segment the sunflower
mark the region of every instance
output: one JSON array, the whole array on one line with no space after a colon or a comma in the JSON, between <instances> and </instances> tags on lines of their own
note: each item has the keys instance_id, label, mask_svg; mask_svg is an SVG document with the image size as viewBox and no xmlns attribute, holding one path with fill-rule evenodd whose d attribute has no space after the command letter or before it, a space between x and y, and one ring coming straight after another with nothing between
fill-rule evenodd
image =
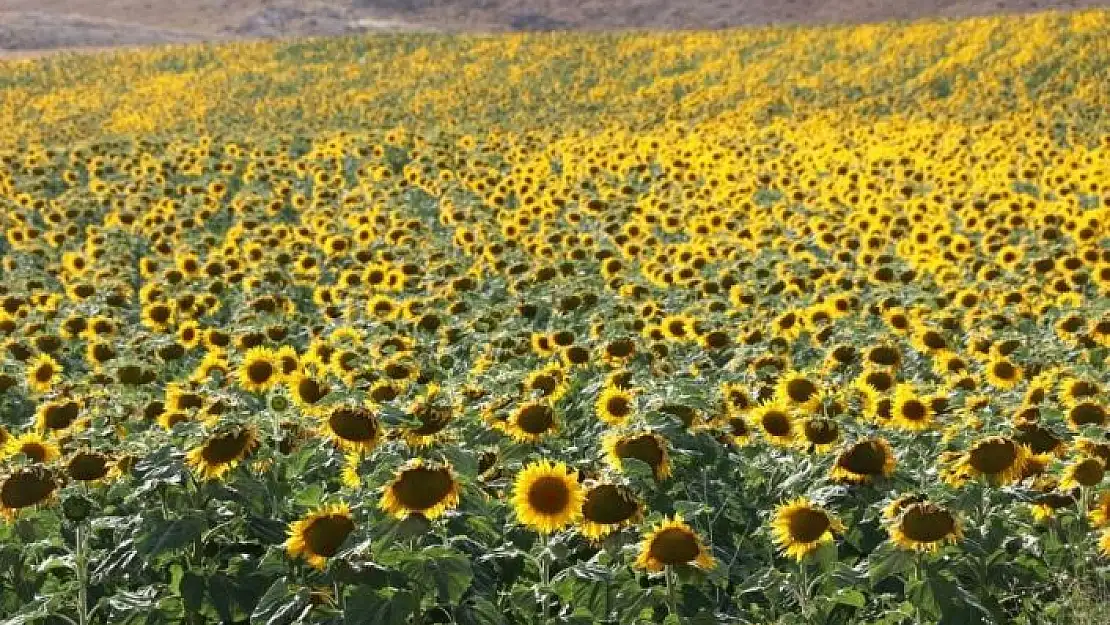
<instances>
[{"instance_id":1,"label":"sunflower","mask_svg":"<svg viewBox=\"0 0 1110 625\"><path fill-rule=\"evenodd\" d=\"M832 542L834 533L843 532L845 528L842 523L822 508L814 505L806 497L800 497L777 508L772 523L772 529L774 540L787 555L801 562L808 555L818 549L822 543Z\"/></svg>"},{"instance_id":2,"label":"sunflower","mask_svg":"<svg viewBox=\"0 0 1110 625\"><path fill-rule=\"evenodd\" d=\"M908 384L900 384L895 391L891 407L891 413L894 425L902 429L915 431L928 429L932 422L932 409L929 403L917 395L912 386Z\"/></svg>"},{"instance_id":3,"label":"sunflower","mask_svg":"<svg viewBox=\"0 0 1110 625\"><path fill-rule=\"evenodd\" d=\"M71 479L83 482L94 482L115 475L119 475L119 470L114 464L111 457L95 451L84 450L73 453L65 463L65 473Z\"/></svg>"},{"instance_id":4,"label":"sunflower","mask_svg":"<svg viewBox=\"0 0 1110 625\"><path fill-rule=\"evenodd\" d=\"M78 401L72 400L59 400L41 404L36 411L36 429L41 432L47 432L57 434L63 433L73 427L79 427L83 424L79 419L82 407Z\"/></svg>"},{"instance_id":5,"label":"sunflower","mask_svg":"<svg viewBox=\"0 0 1110 625\"><path fill-rule=\"evenodd\" d=\"M272 350L262 347L254 347L247 351L238 370L238 378L240 386L246 391L261 393L281 382L281 369L276 355Z\"/></svg>"},{"instance_id":6,"label":"sunflower","mask_svg":"<svg viewBox=\"0 0 1110 625\"><path fill-rule=\"evenodd\" d=\"M1059 487L1064 490L1081 487L1093 487L1101 483L1105 475L1105 463L1100 458L1092 457L1086 457L1068 465L1065 469Z\"/></svg>"},{"instance_id":7,"label":"sunflower","mask_svg":"<svg viewBox=\"0 0 1110 625\"><path fill-rule=\"evenodd\" d=\"M26 370L26 380L28 388L34 393L45 393L61 380L63 371L61 366L52 356L45 354L39 354L28 362Z\"/></svg>"},{"instance_id":8,"label":"sunflower","mask_svg":"<svg viewBox=\"0 0 1110 625\"><path fill-rule=\"evenodd\" d=\"M1027 447L1009 438L998 436L993 436L978 441L964 454L957 464L961 472L970 477L984 476L989 482L996 484L1010 484L1020 479L1030 454Z\"/></svg>"},{"instance_id":9,"label":"sunflower","mask_svg":"<svg viewBox=\"0 0 1110 625\"><path fill-rule=\"evenodd\" d=\"M1037 522L1046 522L1054 519L1057 511L1074 505L1077 502L1073 496L1057 492L1049 492L1038 495L1030 506L1030 511L1032 515Z\"/></svg>"},{"instance_id":10,"label":"sunflower","mask_svg":"<svg viewBox=\"0 0 1110 625\"><path fill-rule=\"evenodd\" d=\"M661 328L664 335L667 339L674 341L682 341L696 339L695 319L687 315L675 314L665 316L661 323Z\"/></svg>"},{"instance_id":11,"label":"sunflower","mask_svg":"<svg viewBox=\"0 0 1110 625\"><path fill-rule=\"evenodd\" d=\"M303 557L309 564L318 569L324 569L329 558L335 555L355 528L351 515L349 506L345 503L326 505L314 511L289 525L287 531L288 537L284 545L289 557Z\"/></svg>"},{"instance_id":12,"label":"sunflower","mask_svg":"<svg viewBox=\"0 0 1110 625\"><path fill-rule=\"evenodd\" d=\"M834 447L840 439L840 428L837 422L833 419L825 417L809 417L803 421L800 430L800 440L805 442L812 453L825 453Z\"/></svg>"},{"instance_id":13,"label":"sunflower","mask_svg":"<svg viewBox=\"0 0 1110 625\"><path fill-rule=\"evenodd\" d=\"M893 449L887 440L881 438L872 438L858 441L844 449L840 452L830 472L830 479L858 483L869 482L878 477L888 477L893 474L897 463Z\"/></svg>"},{"instance_id":14,"label":"sunflower","mask_svg":"<svg viewBox=\"0 0 1110 625\"><path fill-rule=\"evenodd\" d=\"M1110 527L1110 492L1105 492L1100 495L1098 500L1090 511L1089 516L1091 525L1096 528Z\"/></svg>"},{"instance_id":15,"label":"sunflower","mask_svg":"<svg viewBox=\"0 0 1110 625\"><path fill-rule=\"evenodd\" d=\"M9 519L13 518L23 509L43 503L51 498L58 486L57 481L50 471L40 465L22 468L0 479L0 514Z\"/></svg>"},{"instance_id":16,"label":"sunflower","mask_svg":"<svg viewBox=\"0 0 1110 625\"><path fill-rule=\"evenodd\" d=\"M635 567L652 572L658 572L669 566L692 565L702 569L712 569L716 564L715 560L702 542L699 536L685 523L679 514L669 519L665 518L646 535L641 543L640 553L634 564Z\"/></svg>"},{"instance_id":17,"label":"sunflower","mask_svg":"<svg viewBox=\"0 0 1110 625\"><path fill-rule=\"evenodd\" d=\"M399 519L405 518L411 514L419 514L430 520L441 516L444 512L457 506L459 501L459 486L449 465L429 464L418 458L411 461L399 469L392 480L385 488L379 503L379 508Z\"/></svg>"},{"instance_id":18,"label":"sunflower","mask_svg":"<svg viewBox=\"0 0 1110 625\"><path fill-rule=\"evenodd\" d=\"M1066 406L1071 407L1086 401L1093 401L1102 394L1103 389L1096 383L1088 380L1080 379L1070 379L1062 384L1060 395L1060 399Z\"/></svg>"},{"instance_id":19,"label":"sunflower","mask_svg":"<svg viewBox=\"0 0 1110 625\"><path fill-rule=\"evenodd\" d=\"M634 397L630 391L614 386L606 386L600 394L595 404L595 408L598 418L610 425L620 426L627 421L634 411L633 401Z\"/></svg>"},{"instance_id":20,"label":"sunflower","mask_svg":"<svg viewBox=\"0 0 1110 625\"><path fill-rule=\"evenodd\" d=\"M792 446L796 441L796 431L795 418L787 408L778 403L763 403L751 413L751 420L773 444L780 446Z\"/></svg>"},{"instance_id":21,"label":"sunflower","mask_svg":"<svg viewBox=\"0 0 1110 625\"><path fill-rule=\"evenodd\" d=\"M1102 405L1093 401L1082 401L1071 406L1066 413L1066 418L1070 427L1075 430L1080 430L1085 426L1092 425L1101 426L1105 424L1108 418L1107 411Z\"/></svg>"},{"instance_id":22,"label":"sunflower","mask_svg":"<svg viewBox=\"0 0 1110 625\"><path fill-rule=\"evenodd\" d=\"M778 402L783 405L802 411L812 411L820 404L822 397L820 386L801 372L794 371L786 373L780 377L775 387L775 395Z\"/></svg>"},{"instance_id":23,"label":"sunflower","mask_svg":"<svg viewBox=\"0 0 1110 625\"><path fill-rule=\"evenodd\" d=\"M633 458L649 465L652 469L654 478L659 481L670 476L671 471L667 444L665 439L657 434L649 432L635 432L623 435L616 433L609 434L602 440L607 462L615 469L619 471L623 471L623 463L625 459Z\"/></svg>"},{"instance_id":24,"label":"sunflower","mask_svg":"<svg viewBox=\"0 0 1110 625\"><path fill-rule=\"evenodd\" d=\"M520 523L540 533L547 534L558 531L577 520L580 516L585 495L574 471L570 470L564 463L541 460L528 465L519 473L514 483L513 504L518 519Z\"/></svg>"},{"instance_id":25,"label":"sunflower","mask_svg":"<svg viewBox=\"0 0 1110 625\"><path fill-rule=\"evenodd\" d=\"M1006 390L1014 388L1022 378L1022 370L1008 359L999 357L1001 358L995 358L988 362L985 369L988 382L994 386Z\"/></svg>"},{"instance_id":26,"label":"sunflower","mask_svg":"<svg viewBox=\"0 0 1110 625\"><path fill-rule=\"evenodd\" d=\"M962 537L962 530L959 520L947 509L930 502L923 501L906 505L893 520L888 529L892 543L904 549L922 552L934 552L944 544L959 541Z\"/></svg>"},{"instance_id":27,"label":"sunflower","mask_svg":"<svg viewBox=\"0 0 1110 625\"><path fill-rule=\"evenodd\" d=\"M321 404L330 392L330 388L325 380L298 371L289 376L284 376L286 385L293 404L305 414L310 415L319 414L322 409Z\"/></svg>"},{"instance_id":28,"label":"sunflower","mask_svg":"<svg viewBox=\"0 0 1110 625\"><path fill-rule=\"evenodd\" d=\"M566 373L559 363L553 362L529 374L523 384L524 392L536 394L553 402L557 401L563 397L570 388L566 378Z\"/></svg>"},{"instance_id":29,"label":"sunflower","mask_svg":"<svg viewBox=\"0 0 1110 625\"><path fill-rule=\"evenodd\" d=\"M321 417L324 423L326 435L343 450L352 451L368 451L376 446L382 435L382 428L376 417L369 409L353 405L341 404L331 408L329 412Z\"/></svg>"},{"instance_id":30,"label":"sunflower","mask_svg":"<svg viewBox=\"0 0 1110 625\"><path fill-rule=\"evenodd\" d=\"M241 427L210 436L206 441L186 454L186 462L205 479L219 479L251 453L258 443L257 435L253 429L248 427Z\"/></svg>"},{"instance_id":31,"label":"sunflower","mask_svg":"<svg viewBox=\"0 0 1110 625\"><path fill-rule=\"evenodd\" d=\"M1098 546L1100 551L1103 556L1110 558L1110 528L1105 530L1103 530L1098 541Z\"/></svg>"},{"instance_id":32,"label":"sunflower","mask_svg":"<svg viewBox=\"0 0 1110 625\"><path fill-rule=\"evenodd\" d=\"M599 540L625 526L636 522L642 515L642 506L630 489L621 485L609 483L599 483L588 488L584 496L581 512L582 517L579 529L584 536L592 540Z\"/></svg>"},{"instance_id":33,"label":"sunflower","mask_svg":"<svg viewBox=\"0 0 1110 625\"><path fill-rule=\"evenodd\" d=\"M30 462L43 464L51 462L60 457L61 453L58 445L35 432L27 432L21 435L10 437L4 447L2 456L12 456L18 454L24 455Z\"/></svg>"},{"instance_id":34,"label":"sunflower","mask_svg":"<svg viewBox=\"0 0 1110 625\"><path fill-rule=\"evenodd\" d=\"M558 430L558 424L555 418L555 411L547 400L534 400L521 403L503 424L505 431L516 440L522 442L536 442Z\"/></svg>"},{"instance_id":35,"label":"sunflower","mask_svg":"<svg viewBox=\"0 0 1110 625\"><path fill-rule=\"evenodd\" d=\"M913 504L926 502L927 498L924 494L916 493L907 493L896 498L883 508L883 518L887 520L892 520L898 517L904 509Z\"/></svg>"}]
</instances>

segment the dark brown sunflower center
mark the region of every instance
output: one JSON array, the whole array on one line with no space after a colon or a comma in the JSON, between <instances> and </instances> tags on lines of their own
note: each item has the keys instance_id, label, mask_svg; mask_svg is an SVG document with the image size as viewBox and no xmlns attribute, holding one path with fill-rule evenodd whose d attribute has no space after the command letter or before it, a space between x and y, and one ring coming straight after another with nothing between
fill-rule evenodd
<instances>
[{"instance_id":1,"label":"dark brown sunflower center","mask_svg":"<svg viewBox=\"0 0 1110 625\"><path fill-rule=\"evenodd\" d=\"M617 340L608 344L606 348L606 352L610 357L619 358L626 358L635 352L635 346L633 342L629 340Z\"/></svg>"},{"instance_id":2,"label":"dark brown sunflower center","mask_svg":"<svg viewBox=\"0 0 1110 625\"><path fill-rule=\"evenodd\" d=\"M889 373L882 371L873 371L868 374L865 379L865 382L880 392L887 392L893 385L894 379Z\"/></svg>"},{"instance_id":3,"label":"dark brown sunflower center","mask_svg":"<svg viewBox=\"0 0 1110 625\"><path fill-rule=\"evenodd\" d=\"M922 336L922 343L928 348L934 350L946 349L947 345L945 338L940 333L933 331L927 331Z\"/></svg>"},{"instance_id":4,"label":"dark brown sunflower center","mask_svg":"<svg viewBox=\"0 0 1110 625\"><path fill-rule=\"evenodd\" d=\"M617 455L622 458L632 458L642 461L656 469L662 465L664 455L664 451L657 440L648 434L630 438L622 439L616 446Z\"/></svg>"},{"instance_id":5,"label":"dark brown sunflower center","mask_svg":"<svg viewBox=\"0 0 1110 625\"><path fill-rule=\"evenodd\" d=\"M804 403L810 400L817 392L817 386L812 382L803 378L791 379L787 384L786 391L787 395L793 402L800 403Z\"/></svg>"},{"instance_id":6,"label":"dark brown sunflower center","mask_svg":"<svg viewBox=\"0 0 1110 625\"><path fill-rule=\"evenodd\" d=\"M842 345L835 348L832 353L833 358L839 363L844 364L850 364L856 361L858 354L855 348L851 346Z\"/></svg>"},{"instance_id":7,"label":"dark brown sunflower center","mask_svg":"<svg viewBox=\"0 0 1110 625\"><path fill-rule=\"evenodd\" d=\"M790 417L786 413L778 411L770 411L762 415L760 422L762 427L769 435L778 437L789 436L792 430Z\"/></svg>"},{"instance_id":8,"label":"dark brown sunflower center","mask_svg":"<svg viewBox=\"0 0 1110 625\"><path fill-rule=\"evenodd\" d=\"M839 435L839 428L836 422L830 419L824 418L813 418L807 420L804 426L804 433L807 440L811 443L818 445L828 444L836 441Z\"/></svg>"},{"instance_id":9,"label":"dark brown sunflower center","mask_svg":"<svg viewBox=\"0 0 1110 625\"><path fill-rule=\"evenodd\" d=\"M558 380L552 376L544 374L535 377L531 382L530 386L531 390L538 390L545 396L549 396L554 392L558 385Z\"/></svg>"},{"instance_id":10,"label":"dark brown sunflower center","mask_svg":"<svg viewBox=\"0 0 1110 625\"><path fill-rule=\"evenodd\" d=\"M538 479L528 488L527 499L530 507L542 514L549 515L555 515L565 512L571 500L571 493L563 477L547 476Z\"/></svg>"},{"instance_id":11,"label":"dark brown sunflower center","mask_svg":"<svg viewBox=\"0 0 1110 625\"><path fill-rule=\"evenodd\" d=\"M254 439L248 430L240 432L213 437L206 442L201 453L202 458L210 465L219 465L228 463L241 458Z\"/></svg>"},{"instance_id":12,"label":"dark brown sunflower center","mask_svg":"<svg viewBox=\"0 0 1110 625\"><path fill-rule=\"evenodd\" d=\"M109 344L100 343L93 346L93 355L95 360L102 363L111 360L116 357L116 353Z\"/></svg>"},{"instance_id":13,"label":"dark brown sunflower center","mask_svg":"<svg viewBox=\"0 0 1110 625\"><path fill-rule=\"evenodd\" d=\"M40 463L45 461L48 452L46 446L37 442L27 442L20 446L20 452L26 456L31 461Z\"/></svg>"},{"instance_id":14,"label":"dark brown sunflower center","mask_svg":"<svg viewBox=\"0 0 1110 625\"><path fill-rule=\"evenodd\" d=\"M552 409L548 406L543 404L531 404L523 407L517 415L516 424L523 431L530 434L540 434L549 430L553 424L554 418Z\"/></svg>"},{"instance_id":15,"label":"dark brown sunflower center","mask_svg":"<svg viewBox=\"0 0 1110 625\"><path fill-rule=\"evenodd\" d=\"M879 441L871 440L858 442L841 454L837 460L837 466L859 475L876 475L881 474L888 459L886 449Z\"/></svg>"},{"instance_id":16,"label":"dark brown sunflower center","mask_svg":"<svg viewBox=\"0 0 1110 625\"><path fill-rule=\"evenodd\" d=\"M749 433L749 428L747 423L743 418L734 417L729 419L729 431L734 436L747 436Z\"/></svg>"},{"instance_id":17,"label":"dark brown sunflower center","mask_svg":"<svg viewBox=\"0 0 1110 625\"><path fill-rule=\"evenodd\" d=\"M1045 428L1033 424L1032 426L1023 428L1016 437L1018 441L1030 447L1031 451L1035 454L1047 453L1056 449L1062 442L1052 432Z\"/></svg>"},{"instance_id":18,"label":"dark brown sunflower center","mask_svg":"<svg viewBox=\"0 0 1110 625\"><path fill-rule=\"evenodd\" d=\"M45 410L44 415L45 425L47 429L63 429L69 427L76 419L79 413L79 407L77 403L71 401L61 404L56 404L48 406Z\"/></svg>"},{"instance_id":19,"label":"dark brown sunflower center","mask_svg":"<svg viewBox=\"0 0 1110 625\"><path fill-rule=\"evenodd\" d=\"M586 495L582 509L583 516L587 521L600 524L614 524L626 521L636 513L638 507L631 495L616 485L608 484L602 484L591 489Z\"/></svg>"},{"instance_id":20,"label":"dark brown sunflower center","mask_svg":"<svg viewBox=\"0 0 1110 625\"><path fill-rule=\"evenodd\" d=\"M1104 408L1098 404L1093 402L1084 402L1072 407L1068 415L1070 421L1077 426L1090 425L1101 425L1106 419L1106 413Z\"/></svg>"},{"instance_id":21,"label":"dark brown sunflower center","mask_svg":"<svg viewBox=\"0 0 1110 625\"><path fill-rule=\"evenodd\" d=\"M919 421L924 420L928 413L926 405L920 401L913 398L902 403L900 413L902 418L911 421Z\"/></svg>"},{"instance_id":22,"label":"dark brown sunflower center","mask_svg":"<svg viewBox=\"0 0 1110 625\"><path fill-rule=\"evenodd\" d=\"M682 528L668 528L655 535L649 548L649 555L656 560L665 565L675 565L686 564L693 561L697 558L700 551L697 539L692 533Z\"/></svg>"},{"instance_id":23,"label":"dark brown sunflower center","mask_svg":"<svg viewBox=\"0 0 1110 625\"><path fill-rule=\"evenodd\" d=\"M158 323L164 323L170 318L170 308L163 306L156 306L150 309L150 315L151 319Z\"/></svg>"},{"instance_id":24,"label":"dark brown sunflower center","mask_svg":"<svg viewBox=\"0 0 1110 625\"><path fill-rule=\"evenodd\" d=\"M297 358L289 355L284 355L280 357L279 365L281 370L284 375L289 375L296 371L298 364Z\"/></svg>"},{"instance_id":25,"label":"dark brown sunflower center","mask_svg":"<svg viewBox=\"0 0 1110 625\"><path fill-rule=\"evenodd\" d=\"M1073 476L1076 482L1083 486L1094 486L1101 482L1105 474L1105 470L1101 461L1093 458L1088 458L1076 465L1073 471Z\"/></svg>"},{"instance_id":26,"label":"dark brown sunflower center","mask_svg":"<svg viewBox=\"0 0 1110 625\"><path fill-rule=\"evenodd\" d=\"M719 349L728 346L730 342L728 334L722 331L713 331L705 336L705 343L709 348Z\"/></svg>"},{"instance_id":27,"label":"dark brown sunflower center","mask_svg":"<svg viewBox=\"0 0 1110 625\"><path fill-rule=\"evenodd\" d=\"M55 371L50 364L42 364L34 372L34 378L36 382L43 383L47 383L53 378Z\"/></svg>"},{"instance_id":28,"label":"dark brown sunflower center","mask_svg":"<svg viewBox=\"0 0 1110 625\"><path fill-rule=\"evenodd\" d=\"M385 368L385 372L388 377L395 380L403 380L408 378L411 372L410 368L406 365L393 363L389 365Z\"/></svg>"},{"instance_id":29,"label":"dark brown sunflower center","mask_svg":"<svg viewBox=\"0 0 1110 625\"><path fill-rule=\"evenodd\" d=\"M942 540L953 534L956 528L956 522L953 516L946 510L929 504L915 504L905 508L899 523L899 530L910 540L923 543L930 543Z\"/></svg>"},{"instance_id":30,"label":"dark brown sunflower center","mask_svg":"<svg viewBox=\"0 0 1110 625\"><path fill-rule=\"evenodd\" d=\"M1056 510L1067 507L1075 503L1075 500L1072 496L1053 492L1041 495L1036 500L1037 504L1046 506L1054 510Z\"/></svg>"},{"instance_id":31,"label":"dark brown sunflower center","mask_svg":"<svg viewBox=\"0 0 1110 625\"><path fill-rule=\"evenodd\" d=\"M102 454L90 452L82 452L74 455L67 464L66 469L67 473L72 479L80 481L91 481L103 478L109 471L108 458Z\"/></svg>"},{"instance_id":32,"label":"dark brown sunflower center","mask_svg":"<svg viewBox=\"0 0 1110 625\"><path fill-rule=\"evenodd\" d=\"M10 476L0 487L0 503L6 509L19 509L37 504L49 497L56 487L54 480L47 473L35 471L21 471Z\"/></svg>"},{"instance_id":33,"label":"dark brown sunflower center","mask_svg":"<svg viewBox=\"0 0 1110 625\"><path fill-rule=\"evenodd\" d=\"M398 390L391 384L382 383L374 386L371 391L370 398L377 402L385 402L390 401L396 398L398 394Z\"/></svg>"},{"instance_id":34,"label":"dark brown sunflower center","mask_svg":"<svg viewBox=\"0 0 1110 625\"><path fill-rule=\"evenodd\" d=\"M444 500L450 493L454 487L454 482L447 468L435 468L419 467L403 471L391 488L394 496L406 509L413 511L422 511L432 508Z\"/></svg>"},{"instance_id":35,"label":"dark brown sunflower center","mask_svg":"<svg viewBox=\"0 0 1110 625\"><path fill-rule=\"evenodd\" d=\"M589 352L586 348L579 346L574 346L566 349L564 353L567 360L572 364L586 364L589 360Z\"/></svg>"},{"instance_id":36,"label":"dark brown sunflower center","mask_svg":"<svg viewBox=\"0 0 1110 625\"><path fill-rule=\"evenodd\" d=\"M354 522L345 515L334 514L315 519L304 529L304 539L309 551L313 554L326 557L330 557L337 553L349 534L354 530Z\"/></svg>"},{"instance_id":37,"label":"dark brown sunflower center","mask_svg":"<svg viewBox=\"0 0 1110 625\"><path fill-rule=\"evenodd\" d=\"M268 361L264 360L259 360L249 364L247 368L247 375L249 380L255 384L263 384L269 381L273 376L275 372L274 366Z\"/></svg>"},{"instance_id":38,"label":"dark brown sunflower center","mask_svg":"<svg viewBox=\"0 0 1110 625\"><path fill-rule=\"evenodd\" d=\"M678 320L674 320L667 323L667 331L673 336L678 337L683 337L686 333L686 325L684 321Z\"/></svg>"},{"instance_id":39,"label":"dark brown sunflower center","mask_svg":"<svg viewBox=\"0 0 1110 625\"><path fill-rule=\"evenodd\" d=\"M612 396L606 402L606 411L610 414L616 417L622 417L627 416L630 412L630 403L626 397L620 396Z\"/></svg>"},{"instance_id":40,"label":"dark brown sunflower center","mask_svg":"<svg viewBox=\"0 0 1110 625\"><path fill-rule=\"evenodd\" d=\"M823 511L807 508L802 508L791 513L789 517L789 529L790 535L795 541L807 543L816 541L830 528L830 522L828 517Z\"/></svg>"},{"instance_id":41,"label":"dark brown sunflower center","mask_svg":"<svg viewBox=\"0 0 1110 625\"><path fill-rule=\"evenodd\" d=\"M1003 361L993 363L992 371L996 377L1002 380L1009 380L1015 378L1016 370L1010 363Z\"/></svg>"},{"instance_id":42,"label":"dark brown sunflower center","mask_svg":"<svg viewBox=\"0 0 1110 625\"><path fill-rule=\"evenodd\" d=\"M321 400L329 392L324 384L312 378L304 378L299 381L297 385L297 393L301 400L310 404L314 404Z\"/></svg>"},{"instance_id":43,"label":"dark brown sunflower center","mask_svg":"<svg viewBox=\"0 0 1110 625\"><path fill-rule=\"evenodd\" d=\"M344 440L358 442L367 442L375 439L379 431L379 427L377 422L369 411L362 410L355 408L341 408L334 411L329 418L329 426L336 436Z\"/></svg>"},{"instance_id":44,"label":"dark brown sunflower center","mask_svg":"<svg viewBox=\"0 0 1110 625\"><path fill-rule=\"evenodd\" d=\"M900 356L898 351L893 348L892 347L875 347L868 352L868 360L875 364L886 366L893 366L898 364Z\"/></svg>"},{"instance_id":45,"label":"dark brown sunflower center","mask_svg":"<svg viewBox=\"0 0 1110 625\"><path fill-rule=\"evenodd\" d=\"M1014 442L1006 439L991 439L981 443L971 450L970 457L970 465L981 473L990 474L995 474L1003 472L1011 468L1018 458L1018 448Z\"/></svg>"}]
</instances>

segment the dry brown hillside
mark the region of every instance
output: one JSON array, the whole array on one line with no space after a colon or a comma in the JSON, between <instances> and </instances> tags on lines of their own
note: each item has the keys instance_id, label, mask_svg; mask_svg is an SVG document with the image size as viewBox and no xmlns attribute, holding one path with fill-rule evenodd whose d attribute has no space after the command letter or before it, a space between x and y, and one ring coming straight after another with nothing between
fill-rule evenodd
<instances>
[{"instance_id":1,"label":"dry brown hillside","mask_svg":"<svg viewBox=\"0 0 1110 625\"><path fill-rule=\"evenodd\" d=\"M371 30L514 30L656 28L714 28L774 22L855 22L935 16L950 17L1010 11L1079 8L1110 4L1107 0L0 0L0 52L143 44L232 38L343 34Z\"/></svg>"}]
</instances>

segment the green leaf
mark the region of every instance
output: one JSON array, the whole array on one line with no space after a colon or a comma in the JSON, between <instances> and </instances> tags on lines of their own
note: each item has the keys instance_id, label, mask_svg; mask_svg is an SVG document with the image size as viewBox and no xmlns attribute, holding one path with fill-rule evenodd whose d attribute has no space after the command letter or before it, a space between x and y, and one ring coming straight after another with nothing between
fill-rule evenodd
<instances>
[{"instance_id":1,"label":"green leaf","mask_svg":"<svg viewBox=\"0 0 1110 625\"><path fill-rule=\"evenodd\" d=\"M303 588L296 591L288 584L287 579L283 577L274 582L259 601L250 619L251 625L288 625L305 615L311 610L310 598L308 590Z\"/></svg>"},{"instance_id":2,"label":"green leaf","mask_svg":"<svg viewBox=\"0 0 1110 625\"><path fill-rule=\"evenodd\" d=\"M179 592L185 607L188 611L193 612L199 611L203 604L206 584L204 579L194 573L188 571L182 576L179 587Z\"/></svg>"},{"instance_id":3,"label":"green leaf","mask_svg":"<svg viewBox=\"0 0 1110 625\"><path fill-rule=\"evenodd\" d=\"M570 605L575 614L582 613L594 616L598 620L607 619L612 608L612 601L615 590L612 586L612 573L608 568L590 563L582 563L569 568L559 573L553 581L553 589L566 604Z\"/></svg>"},{"instance_id":4,"label":"green leaf","mask_svg":"<svg viewBox=\"0 0 1110 625\"><path fill-rule=\"evenodd\" d=\"M469 560L462 554L449 548L433 547L412 554L397 563L397 568L417 583L425 586L430 580L438 592L440 601L454 603L460 599L470 585L474 575Z\"/></svg>"},{"instance_id":5,"label":"green leaf","mask_svg":"<svg viewBox=\"0 0 1110 625\"><path fill-rule=\"evenodd\" d=\"M153 586L147 586L135 591L120 591L107 599L111 614L117 619L128 617L136 613L145 613L154 609L157 605L161 593L159 587Z\"/></svg>"},{"instance_id":6,"label":"green leaf","mask_svg":"<svg viewBox=\"0 0 1110 625\"><path fill-rule=\"evenodd\" d=\"M476 597L463 603L455 610L455 618L459 625L503 625L508 623L506 616L495 604L486 599L480 597Z\"/></svg>"},{"instance_id":7,"label":"green leaf","mask_svg":"<svg viewBox=\"0 0 1110 625\"><path fill-rule=\"evenodd\" d=\"M833 603L841 604L861 608L866 605L866 597L858 590L847 588L841 588L832 594L831 599Z\"/></svg>"},{"instance_id":8,"label":"green leaf","mask_svg":"<svg viewBox=\"0 0 1110 625\"><path fill-rule=\"evenodd\" d=\"M868 560L867 569L867 574L873 587L886 578L900 574L911 566L913 561L912 555L904 550L896 549L885 550L876 550Z\"/></svg>"},{"instance_id":9,"label":"green leaf","mask_svg":"<svg viewBox=\"0 0 1110 625\"><path fill-rule=\"evenodd\" d=\"M200 537L206 526L205 520L201 516L194 514L177 519L157 521L142 537L137 546L139 552L147 556L156 555L165 551L182 548L192 543Z\"/></svg>"},{"instance_id":10,"label":"green leaf","mask_svg":"<svg viewBox=\"0 0 1110 625\"><path fill-rule=\"evenodd\" d=\"M407 621L419 609L419 602L412 592L405 590L385 589L373 593L355 592L347 597L343 620L346 625L406 625Z\"/></svg>"},{"instance_id":11,"label":"green leaf","mask_svg":"<svg viewBox=\"0 0 1110 625\"><path fill-rule=\"evenodd\" d=\"M24 625L47 617L51 612L51 604L54 603L54 596L39 598L34 602L24 607L20 613L4 620L0 621L0 625Z\"/></svg>"}]
</instances>

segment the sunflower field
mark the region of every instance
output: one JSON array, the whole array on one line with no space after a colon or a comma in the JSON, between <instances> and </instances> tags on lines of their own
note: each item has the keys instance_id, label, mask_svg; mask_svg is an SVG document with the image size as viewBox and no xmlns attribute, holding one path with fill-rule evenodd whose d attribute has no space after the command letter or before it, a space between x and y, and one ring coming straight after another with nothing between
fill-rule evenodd
<instances>
[{"instance_id":1,"label":"sunflower field","mask_svg":"<svg viewBox=\"0 0 1110 625\"><path fill-rule=\"evenodd\" d=\"M1091 11L913 23L672 33L485 35L415 34L174 47L0 62L0 624L183 623L517 624L1106 623L1110 591L1110 401L1110 12Z\"/></svg>"}]
</instances>

